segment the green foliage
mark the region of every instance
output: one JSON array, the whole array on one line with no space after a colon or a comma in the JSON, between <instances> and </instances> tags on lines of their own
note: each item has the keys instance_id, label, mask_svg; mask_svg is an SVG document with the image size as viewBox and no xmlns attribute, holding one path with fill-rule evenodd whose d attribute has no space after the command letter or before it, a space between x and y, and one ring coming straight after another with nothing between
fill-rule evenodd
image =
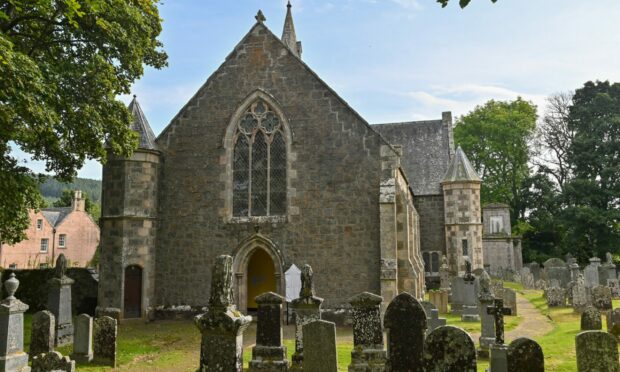
<instances>
[{"instance_id":1,"label":"green foliage","mask_svg":"<svg viewBox=\"0 0 620 372\"><path fill-rule=\"evenodd\" d=\"M11 154L12 145L31 155L33 159L45 162L47 170L63 181L70 181L87 158L105 161L105 142L116 154L129 155L137 144L137 135L130 130L130 114L123 103L115 98L119 95L128 93L133 82L144 73L144 64L159 69L166 65L166 57L157 38L161 31L161 20L158 13L157 0L61 0L0 0L0 233L3 241L14 243L25 237L22 232L27 226L27 211L41 207L41 200L37 187L37 179L27 167L20 166Z\"/></svg>"},{"instance_id":2,"label":"green foliage","mask_svg":"<svg viewBox=\"0 0 620 372\"><path fill-rule=\"evenodd\" d=\"M50 198L57 199L61 197L66 189L75 190L80 190L88 194L93 202L99 202L101 198L101 181L99 180L90 179L75 177L72 182L61 182L51 177L46 177L39 187L40 191L44 198Z\"/></svg>"},{"instance_id":3,"label":"green foliage","mask_svg":"<svg viewBox=\"0 0 620 372\"><path fill-rule=\"evenodd\" d=\"M82 196L85 201L85 211L91 215L95 221L99 220L101 213L101 208L99 203L95 203L90 199L89 194L83 191ZM53 203L53 207L68 207L72 205L74 194L74 190L65 189L62 193L61 197Z\"/></svg>"},{"instance_id":4,"label":"green foliage","mask_svg":"<svg viewBox=\"0 0 620 372\"><path fill-rule=\"evenodd\" d=\"M528 142L536 127L536 107L530 102L518 98L514 101L497 101L491 100L482 106L477 106L473 111L458 119L454 132L455 141L462 147L475 169L483 180L481 192L481 204L497 202L510 204L513 220L524 211L521 185L529 174L528 163L530 153Z\"/></svg>"},{"instance_id":5,"label":"green foliage","mask_svg":"<svg viewBox=\"0 0 620 372\"><path fill-rule=\"evenodd\" d=\"M459 6L462 8L464 8L470 4L471 0L459 0ZM449 3L450 0L438 0L436 1L442 5L442 8L446 7ZM491 0L492 3L496 3L498 1L496 0Z\"/></svg>"}]
</instances>

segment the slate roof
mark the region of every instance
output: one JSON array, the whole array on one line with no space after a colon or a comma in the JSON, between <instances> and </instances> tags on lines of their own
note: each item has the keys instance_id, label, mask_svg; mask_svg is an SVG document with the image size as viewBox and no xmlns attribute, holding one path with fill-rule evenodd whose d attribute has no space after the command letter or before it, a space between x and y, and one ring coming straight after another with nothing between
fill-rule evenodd
<instances>
[{"instance_id":1,"label":"slate roof","mask_svg":"<svg viewBox=\"0 0 620 372\"><path fill-rule=\"evenodd\" d=\"M158 150L155 141L155 136L139 104L135 95L128 107L129 111L133 114L134 120L131 125L131 129L137 132L140 136L139 145L139 149Z\"/></svg>"},{"instance_id":2,"label":"slate roof","mask_svg":"<svg viewBox=\"0 0 620 372\"><path fill-rule=\"evenodd\" d=\"M68 215L72 212L72 207L58 207L56 208L46 208L41 210L41 212L51 226L55 227L59 225L64 219Z\"/></svg>"},{"instance_id":3,"label":"slate roof","mask_svg":"<svg viewBox=\"0 0 620 372\"><path fill-rule=\"evenodd\" d=\"M382 135L390 144L402 146L401 166L404 170L415 196L428 195L442 195L442 190L440 184L448 168L453 150L451 143L451 121L446 121L441 120L420 121L380 124L376 124L371 127Z\"/></svg>"},{"instance_id":4,"label":"slate roof","mask_svg":"<svg viewBox=\"0 0 620 372\"><path fill-rule=\"evenodd\" d=\"M480 178L469 161L467 157L459 145L456 151L454 157L447 170L442 182L448 183L451 182L481 182Z\"/></svg>"}]
</instances>

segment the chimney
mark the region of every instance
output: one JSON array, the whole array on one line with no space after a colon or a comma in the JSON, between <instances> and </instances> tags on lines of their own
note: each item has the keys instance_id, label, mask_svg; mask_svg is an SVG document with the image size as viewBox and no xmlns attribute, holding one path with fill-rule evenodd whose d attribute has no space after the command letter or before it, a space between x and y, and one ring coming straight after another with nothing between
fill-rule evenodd
<instances>
[{"instance_id":1,"label":"chimney","mask_svg":"<svg viewBox=\"0 0 620 372\"><path fill-rule=\"evenodd\" d=\"M83 197L82 196L82 191L78 190L77 189L74 193L72 203L72 210L75 211L80 211L84 212L85 210L85 201Z\"/></svg>"}]
</instances>

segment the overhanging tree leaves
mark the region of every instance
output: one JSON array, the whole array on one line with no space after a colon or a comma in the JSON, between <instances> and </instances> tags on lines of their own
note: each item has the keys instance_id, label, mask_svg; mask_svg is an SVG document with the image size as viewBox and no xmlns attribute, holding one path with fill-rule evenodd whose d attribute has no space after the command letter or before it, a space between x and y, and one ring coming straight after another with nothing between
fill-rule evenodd
<instances>
[{"instance_id":1,"label":"overhanging tree leaves","mask_svg":"<svg viewBox=\"0 0 620 372\"><path fill-rule=\"evenodd\" d=\"M118 154L129 155L137 143L135 134L130 130L130 114L123 103L115 98L121 94L128 94L132 83L142 75L144 65L162 69L166 64L166 57L157 38L162 30L156 0L0 0L0 238L3 242L14 243L25 237L22 232L28 223L27 211L31 208L39 208L41 201L34 175L11 155L11 146L21 149L35 159L45 161L46 169L64 181L70 180L87 159L105 160L104 141Z\"/></svg>"},{"instance_id":2,"label":"overhanging tree leaves","mask_svg":"<svg viewBox=\"0 0 620 372\"><path fill-rule=\"evenodd\" d=\"M470 4L471 0L459 0L459 4L461 8L464 8ZM448 5L450 0L438 0L436 1L442 5L442 8L447 6ZM491 0L492 3L496 3L498 1L496 0Z\"/></svg>"},{"instance_id":3,"label":"overhanging tree leaves","mask_svg":"<svg viewBox=\"0 0 620 372\"><path fill-rule=\"evenodd\" d=\"M528 165L529 153L528 142L535 129L537 116L536 111L536 106L520 98L513 101L497 101L491 100L482 106L476 107L473 111L458 119L454 132L455 141L462 147L475 169L483 180L481 191L481 200L483 204L494 202L506 203L510 205L514 225L516 218L524 213L525 209L521 196L522 183L529 173Z\"/></svg>"}]
</instances>

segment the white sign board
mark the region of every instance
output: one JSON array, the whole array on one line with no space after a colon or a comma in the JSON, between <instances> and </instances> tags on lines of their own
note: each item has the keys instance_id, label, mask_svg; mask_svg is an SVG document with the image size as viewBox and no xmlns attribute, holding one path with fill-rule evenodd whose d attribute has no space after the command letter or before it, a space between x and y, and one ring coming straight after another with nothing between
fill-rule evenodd
<instances>
[{"instance_id":1,"label":"white sign board","mask_svg":"<svg viewBox=\"0 0 620 372\"><path fill-rule=\"evenodd\" d=\"M291 267L285 272L286 294L286 300L290 302L291 301L299 297L299 295L301 288L301 271L296 265L292 264Z\"/></svg>"}]
</instances>

